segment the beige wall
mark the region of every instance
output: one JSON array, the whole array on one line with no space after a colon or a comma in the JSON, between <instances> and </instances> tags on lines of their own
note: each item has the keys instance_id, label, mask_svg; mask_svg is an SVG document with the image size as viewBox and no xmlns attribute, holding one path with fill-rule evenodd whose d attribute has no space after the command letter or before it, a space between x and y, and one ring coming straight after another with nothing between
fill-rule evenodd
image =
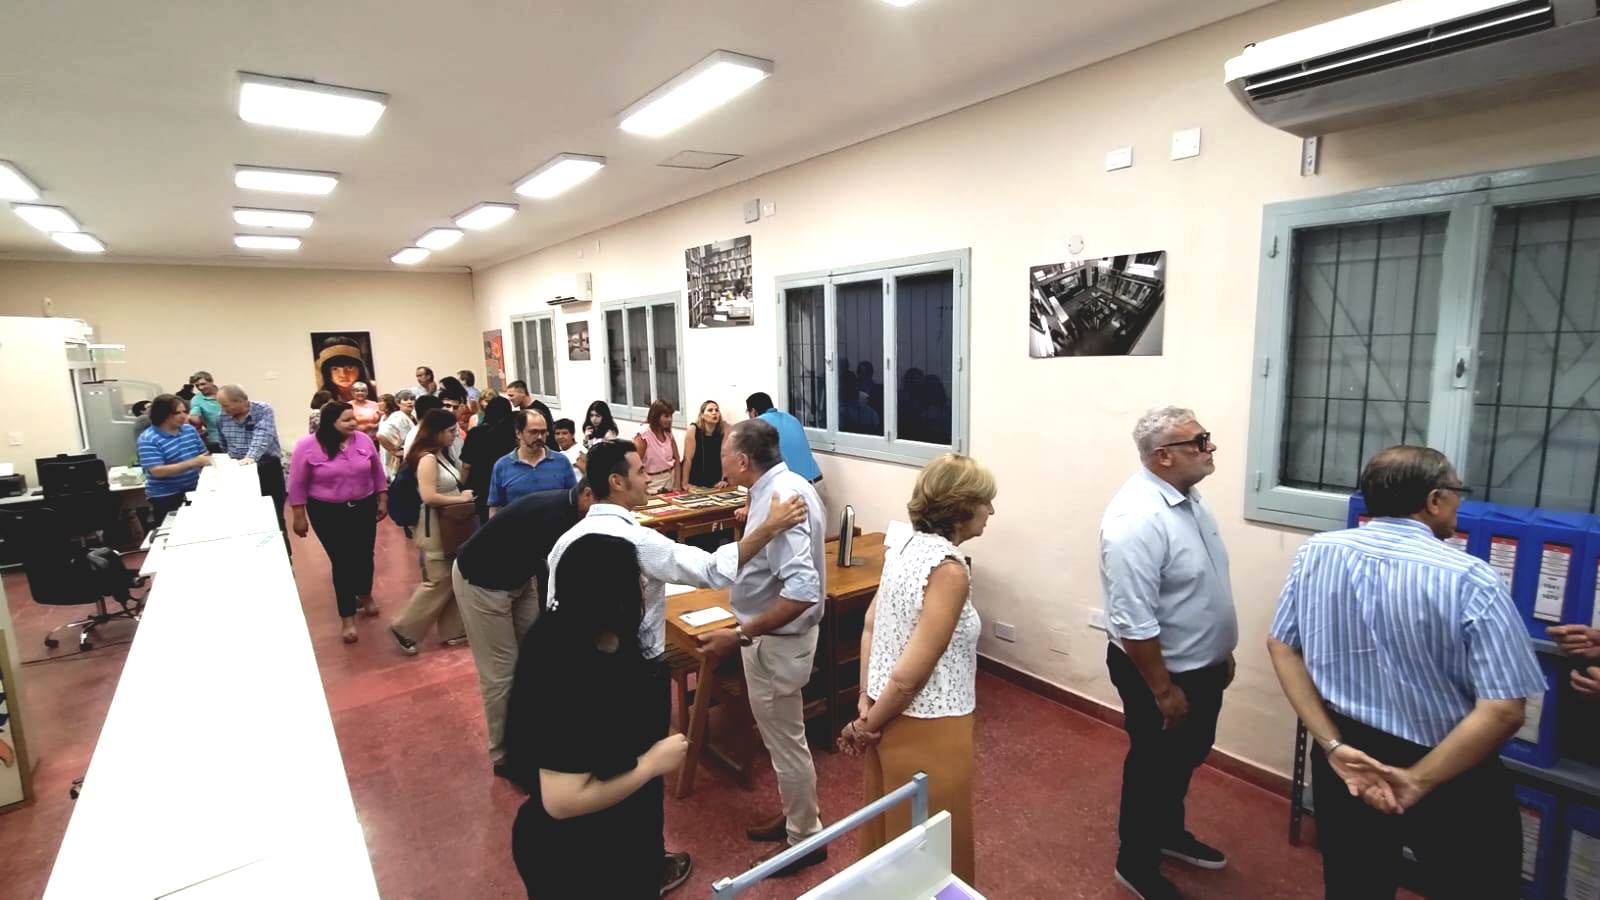
<instances>
[{"instance_id":1,"label":"beige wall","mask_svg":"<svg viewBox=\"0 0 1600 900\"><path fill-rule=\"evenodd\" d=\"M1246 522L1242 512L1262 204L1379 185L1600 154L1600 93L1575 93L1448 118L1332 135L1326 139L1320 177L1298 177L1298 139L1262 126L1237 105L1222 85L1222 64L1243 45L1373 5L1347 2L1285 2L480 272L474 280L480 327L506 327L508 315L543 308L554 284L574 271L593 271L597 301L683 290L683 249L710 240L752 233L757 297L755 327L688 332L685 350L688 401L716 398L732 413L751 390L776 390L773 281L782 275L958 248L972 248L971 450L999 476L998 514L971 550L975 560L974 598L987 624L980 651L1077 692L1114 704L1118 698L1104 670L1104 635L1087 627L1087 611L1100 605L1096 560L1097 523L1106 501L1136 465L1128 432L1141 410L1170 402L1195 407L1220 446L1218 473L1203 486L1229 544L1241 629L1238 679L1228 698L1219 732L1219 747L1282 772L1290 767L1293 723L1262 646L1287 563L1305 534ZM1084 235L1087 256L1154 250L1170 251L1164 357L1033 360L1027 354L1027 279L1029 266L1064 260L1069 235ZM916 469L835 457L821 458L833 498L854 503L863 524L874 529L902 513ZM603 336L597 308L558 315L591 319L594 361L560 363L563 412L575 416L604 390ZM1203 155L1170 163L1166 149L1173 129L1202 127ZM777 203L777 216L745 226L740 203L756 197ZM1133 169L1104 173L1104 152L1127 143L1135 146ZM993 638L996 621L1017 625L1016 644ZM1051 651L1052 629L1062 630L1066 654Z\"/></svg>"},{"instance_id":2,"label":"beige wall","mask_svg":"<svg viewBox=\"0 0 1600 900\"><path fill-rule=\"evenodd\" d=\"M197 369L210 370L220 382L241 383L253 398L270 403L278 414L280 435L287 444L304 434L310 396L316 391L309 332L342 330L371 331L377 385L384 392L413 386L415 365L429 364L441 375L464 367L483 373L481 337L473 316L469 274L0 261L0 315L44 316L44 300L49 297L53 316L88 320L98 342L127 345L126 364L111 367L111 378L150 381L174 391ZM18 402L18 394L8 390L9 402Z\"/></svg>"},{"instance_id":3,"label":"beige wall","mask_svg":"<svg viewBox=\"0 0 1600 900\"><path fill-rule=\"evenodd\" d=\"M6 372L6 401L14 414L6 416L0 440L0 462L14 464L17 473L25 475L29 489L39 486L34 460L80 449L74 401L65 349L65 336L76 331L69 322L44 318L0 315L0 371ZM123 459L108 464L125 464Z\"/></svg>"}]
</instances>

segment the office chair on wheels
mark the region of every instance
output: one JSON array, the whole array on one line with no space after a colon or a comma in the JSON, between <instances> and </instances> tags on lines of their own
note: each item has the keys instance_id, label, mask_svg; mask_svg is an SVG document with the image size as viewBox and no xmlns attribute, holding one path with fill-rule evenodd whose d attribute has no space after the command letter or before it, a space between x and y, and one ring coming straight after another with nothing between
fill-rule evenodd
<instances>
[{"instance_id":1,"label":"office chair on wheels","mask_svg":"<svg viewBox=\"0 0 1600 900\"><path fill-rule=\"evenodd\" d=\"M144 595L134 593L147 582L125 566L119 553L108 548L86 548L61 515L48 506L18 512L0 512L0 534L7 545L19 549L32 599L39 604L58 606L95 604L95 611L85 618L54 627L43 639L47 647L54 648L61 642L54 636L63 629L79 628L79 650L93 649L91 637L94 630L116 619L139 620ZM117 601L121 611L109 611L107 598Z\"/></svg>"}]
</instances>

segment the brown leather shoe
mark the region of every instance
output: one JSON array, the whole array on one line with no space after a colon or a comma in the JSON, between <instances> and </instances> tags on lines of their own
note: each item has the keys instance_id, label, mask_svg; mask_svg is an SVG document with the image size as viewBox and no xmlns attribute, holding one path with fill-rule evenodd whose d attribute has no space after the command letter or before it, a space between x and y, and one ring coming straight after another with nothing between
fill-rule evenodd
<instances>
[{"instance_id":1,"label":"brown leather shoe","mask_svg":"<svg viewBox=\"0 0 1600 900\"><path fill-rule=\"evenodd\" d=\"M751 840L757 842L772 842L783 841L787 839L786 817L780 813L773 819L751 827L746 830L747 837Z\"/></svg>"}]
</instances>

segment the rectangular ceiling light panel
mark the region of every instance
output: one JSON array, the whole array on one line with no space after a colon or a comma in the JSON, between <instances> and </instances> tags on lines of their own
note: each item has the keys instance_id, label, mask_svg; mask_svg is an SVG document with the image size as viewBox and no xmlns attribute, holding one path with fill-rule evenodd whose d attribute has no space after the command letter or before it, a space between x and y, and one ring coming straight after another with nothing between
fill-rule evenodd
<instances>
[{"instance_id":1,"label":"rectangular ceiling light panel","mask_svg":"<svg viewBox=\"0 0 1600 900\"><path fill-rule=\"evenodd\" d=\"M80 232L54 233L50 237L63 247L78 253L100 253L105 252L106 248L99 240L88 234Z\"/></svg>"},{"instance_id":2,"label":"rectangular ceiling light panel","mask_svg":"<svg viewBox=\"0 0 1600 900\"><path fill-rule=\"evenodd\" d=\"M64 233L77 232L81 230L79 223L64 209L60 207L19 203L12 206L13 211L21 218L36 229L46 233Z\"/></svg>"},{"instance_id":3,"label":"rectangular ceiling light panel","mask_svg":"<svg viewBox=\"0 0 1600 900\"><path fill-rule=\"evenodd\" d=\"M31 201L38 200L40 195L36 187L21 171L8 161L0 160L0 199L20 201Z\"/></svg>"},{"instance_id":4,"label":"rectangular ceiling light panel","mask_svg":"<svg viewBox=\"0 0 1600 900\"><path fill-rule=\"evenodd\" d=\"M398 252L391 257L392 262L403 265L413 265L418 264L426 260L430 254L429 250L419 247L407 247Z\"/></svg>"},{"instance_id":5,"label":"rectangular ceiling light panel","mask_svg":"<svg viewBox=\"0 0 1600 900\"><path fill-rule=\"evenodd\" d=\"M291 229L308 229L313 223L313 214L309 212L253 208L233 208L233 219L240 226Z\"/></svg>"},{"instance_id":6,"label":"rectangular ceiling light panel","mask_svg":"<svg viewBox=\"0 0 1600 900\"><path fill-rule=\"evenodd\" d=\"M619 127L628 132L651 137L662 136L675 130L734 98L771 74L773 70L772 61L718 50L697 64L674 78L628 108L621 114Z\"/></svg>"},{"instance_id":7,"label":"rectangular ceiling light panel","mask_svg":"<svg viewBox=\"0 0 1600 900\"><path fill-rule=\"evenodd\" d=\"M429 231L416 241L416 245L431 251L447 249L461 240L463 234L460 230L448 228L437 228Z\"/></svg>"},{"instance_id":8,"label":"rectangular ceiling light panel","mask_svg":"<svg viewBox=\"0 0 1600 900\"><path fill-rule=\"evenodd\" d=\"M234 237L236 247L243 249L290 251L298 250L301 245L300 237L277 235L259 235L239 234Z\"/></svg>"},{"instance_id":9,"label":"rectangular ceiling light panel","mask_svg":"<svg viewBox=\"0 0 1600 900\"><path fill-rule=\"evenodd\" d=\"M243 120L257 124L351 136L364 136L371 131L385 110L388 97L382 93L304 81L240 72L239 115Z\"/></svg>"},{"instance_id":10,"label":"rectangular ceiling light panel","mask_svg":"<svg viewBox=\"0 0 1600 900\"><path fill-rule=\"evenodd\" d=\"M455 217L453 221L460 228L471 230L487 230L505 222L517 212L518 208L517 204L488 202L484 202Z\"/></svg>"},{"instance_id":11,"label":"rectangular ceiling light panel","mask_svg":"<svg viewBox=\"0 0 1600 900\"><path fill-rule=\"evenodd\" d=\"M606 165L606 157L567 153L563 152L514 185L515 193L538 199L549 199L563 193L590 178Z\"/></svg>"},{"instance_id":12,"label":"rectangular ceiling light panel","mask_svg":"<svg viewBox=\"0 0 1600 900\"><path fill-rule=\"evenodd\" d=\"M239 189L269 192L303 194L320 196L329 194L338 184L338 173L239 165L235 167L235 184Z\"/></svg>"}]
</instances>

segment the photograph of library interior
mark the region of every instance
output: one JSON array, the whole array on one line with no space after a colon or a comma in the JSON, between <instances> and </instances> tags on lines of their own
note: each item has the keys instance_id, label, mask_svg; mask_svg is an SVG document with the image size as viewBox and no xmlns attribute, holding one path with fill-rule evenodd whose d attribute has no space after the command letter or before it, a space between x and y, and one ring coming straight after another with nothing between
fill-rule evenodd
<instances>
[{"instance_id":1,"label":"photograph of library interior","mask_svg":"<svg viewBox=\"0 0 1600 900\"><path fill-rule=\"evenodd\" d=\"M0 17L0 362L9 412L0 442L0 900L425 900L717 898L760 900L1067 900L1073 898L1600 900L1600 4L1593 0L958 0L173 3L11 2Z\"/></svg>"}]
</instances>

